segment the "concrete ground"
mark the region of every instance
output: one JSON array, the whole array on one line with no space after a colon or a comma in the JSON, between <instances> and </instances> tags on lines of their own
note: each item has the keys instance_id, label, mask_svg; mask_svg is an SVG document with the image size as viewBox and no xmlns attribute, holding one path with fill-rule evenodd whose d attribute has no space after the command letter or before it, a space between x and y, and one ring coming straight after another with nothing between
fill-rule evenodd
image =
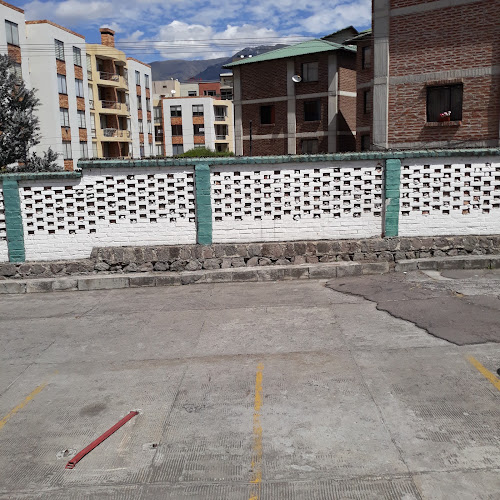
<instances>
[{"instance_id":1,"label":"concrete ground","mask_svg":"<svg viewBox=\"0 0 500 500\"><path fill-rule=\"evenodd\" d=\"M320 281L222 284L84 292L0 296L0 499L155 499L302 500L341 499L386 500L496 499L500 498L500 385L492 374L500 367L500 345L477 330L476 342L460 345L435 337L411 322L393 316L362 296L378 285L375 278L362 277L345 293L333 290ZM459 276L461 294L488 296L493 305L499 296L497 275L477 272L478 276ZM64 469L67 460L135 408L141 412L71 469ZM401 289L416 281L424 292L458 277L418 273L411 276L392 275ZM437 326L452 321L448 310L431 301L427 305ZM422 298L408 297L409 304Z\"/></svg>"}]
</instances>

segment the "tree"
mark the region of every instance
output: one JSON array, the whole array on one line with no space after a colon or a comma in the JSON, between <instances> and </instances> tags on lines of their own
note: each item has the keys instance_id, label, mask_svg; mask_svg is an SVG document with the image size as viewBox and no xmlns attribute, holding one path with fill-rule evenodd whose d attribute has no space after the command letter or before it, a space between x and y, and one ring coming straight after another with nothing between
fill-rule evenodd
<instances>
[{"instance_id":1,"label":"tree","mask_svg":"<svg viewBox=\"0 0 500 500\"><path fill-rule=\"evenodd\" d=\"M28 90L21 78L17 75L15 65L7 55L0 55L0 170L15 171L59 170L56 164L57 155L50 149L41 157L30 155L30 150L40 142L39 127L39 121L35 113L36 109L40 104L34 90ZM11 168L6 167L19 161L19 166Z\"/></svg>"}]
</instances>

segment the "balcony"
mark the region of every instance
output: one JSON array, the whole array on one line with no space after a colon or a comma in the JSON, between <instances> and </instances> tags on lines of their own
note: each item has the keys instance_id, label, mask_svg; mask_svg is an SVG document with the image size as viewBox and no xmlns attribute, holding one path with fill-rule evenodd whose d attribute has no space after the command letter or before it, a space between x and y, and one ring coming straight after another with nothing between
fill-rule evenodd
<instances>
[{"instance_id":1,"label":"balcony","mask_svg":"<svg viewBox=\"0 0 500 500\"><path fill-rule=\"evenodd\" d=\"M164 138L163 134L156 134L155 137L155 142L163 142L163 136Z\"/></svg>"},{"instance_id":2,"label":"balcony","mask_svg":"<svg viewBox=\"0 0 500 500\"><path fill-rule=\"evenodd\" d=\"M216 140L225 140L227 139L227 135L216 135Z\"/></svg>"},{"instance_id":3,"label":"balcony","mask_svg":"<svg viewBox=\"0 0 500 500\"><path fill-rule=\"evenodd\" d=\"M216 115L215 117L215 121L225 121L227 118L227 116L223 115Z\"/></svg>"},{"instance_id":4,"label":"balcony","mask_svg":"<svg viewBox=\"0 0 500 500\"><path fill-rule=\"evenodd\" d=\"M112 73L103 71L98 71L99 79L98 84L102 85L128 89L128 83L126 78L116 73Z\"/></svg>"},{"instance_id":5,"label":"balcony","mask_svg":"<svg viewBox=\"0 0 500 500\"><path fill-rule=\"evenodd\" d=\"M104 128L103 131L103 135L105 139L119 138L128 139L129 139L131 134L129 130L124 130L113 128Z\"/></svg>"},{"instance_id":6,"label":"balcony","mask_svg":"<svg viewBox=\"0 0 500 500\"><path fill-rule=\"evenodd\" d=\"M101 110L102 113L116 113L116 114L120 113L129 114L129 106L125 103L114 101L108 101L100 100Z\"/></svg>"}]
</instances>

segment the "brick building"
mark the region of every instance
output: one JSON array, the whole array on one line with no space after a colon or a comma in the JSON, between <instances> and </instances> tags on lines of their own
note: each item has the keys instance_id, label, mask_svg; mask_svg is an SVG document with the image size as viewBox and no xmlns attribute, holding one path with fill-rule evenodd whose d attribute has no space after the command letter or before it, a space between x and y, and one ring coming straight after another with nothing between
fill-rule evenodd
<instances>
[{"instance_id":1,"label":"brick building","mask_svg":"<svg viewBox=\"0 0 500 500\"><path fill-rule=\"evenodd\" d=\"M234 80L235 132L235 149L237 155L271 155L323 153L354 150L356 129L356 51L353 47L323 40L312 40L306 42L230 63L225 66L233 71ZM252 127L252 139L250 142L250 123ZM300 81L296 78L291 77L300 76Z\"/></svg>"},{"instance_id":2,"label":"brick building","mask_svg":"<svg viewBox=\"0 0 500 500\"><path fill-rule=\"evenodd\" d=\"M372 30L361 33L350 41L358 45L357 68L357 150L412 149L426 147L490 147L499 145L500 101L500 0L373 0L373 13ZM439 116L450 112L450 116Z\"/></svg>"}]
</instances>

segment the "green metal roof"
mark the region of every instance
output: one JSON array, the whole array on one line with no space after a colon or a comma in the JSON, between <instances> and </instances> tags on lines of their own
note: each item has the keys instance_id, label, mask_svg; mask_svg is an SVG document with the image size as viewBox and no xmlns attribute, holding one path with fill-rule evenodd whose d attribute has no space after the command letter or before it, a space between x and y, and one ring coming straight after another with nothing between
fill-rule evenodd
<instances>
[{"instance_id":1,"label":"green metal roof","mask_svg":"<svg viewBox=\"0 0 500 500\"><path fill-rule=\"evenodd\" d=\"M230 68L241 65L246 64L261 62L278 59L293 57L310 54L337 50L341 49L356 52L356 48L322 40L315 39L308 41L271 51L260 55L249 58L249 57L224 65L223 68Z\"/></svg>"}]
</instances>

